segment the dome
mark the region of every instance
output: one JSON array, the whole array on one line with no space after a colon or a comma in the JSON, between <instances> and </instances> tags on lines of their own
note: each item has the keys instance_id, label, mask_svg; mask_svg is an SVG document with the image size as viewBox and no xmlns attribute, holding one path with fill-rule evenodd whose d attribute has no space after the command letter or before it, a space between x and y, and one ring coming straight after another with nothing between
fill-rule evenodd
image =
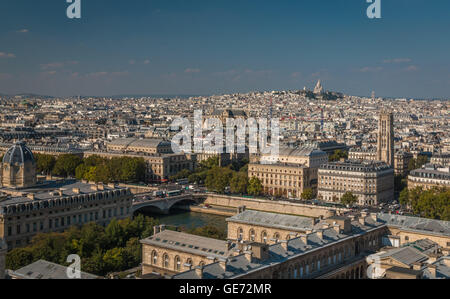
<instances>
[{"instance_id":1,"label":"dome","mask_svg":"<svg viewBox=\"0 0 450 299\"><path fill-rule=\"evenodd\" d=\"M29 162L34 163L35 161L34 157L30 149L26 146L24 142L18 142L8 150L5 154L3 158L3 163L14 165L18 164L21 165L25 164L25 162Z\"/></svg>"}]
</instances>

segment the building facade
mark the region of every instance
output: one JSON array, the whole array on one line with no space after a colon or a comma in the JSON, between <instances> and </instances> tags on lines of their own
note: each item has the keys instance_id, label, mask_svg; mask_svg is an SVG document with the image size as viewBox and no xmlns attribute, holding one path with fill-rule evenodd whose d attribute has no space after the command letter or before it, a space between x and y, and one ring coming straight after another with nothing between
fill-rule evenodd
<instances>
[{"instance_id":1,"label":"building facade","mask_svg":"<svg viewBox=\"0 0 450 299\"><path fill-rule=\"evenodd\" d=\"M326 201L335 202L340 201L342 197L345 193L350 192L358 197L358 205L365 206L376 205L379 203L393 200L394 196L394 171L390 166L383 162L371 161L361 161L349 160L345 162L334 162L322 165L319 170L319 176L318 199Z\"/></svg>"},{"instance_id":2,"label":"building facade","mask_svg":"<svg viewBox=\"0 0 450 299\"><path fill-rule=\"evenodd\" d=\"M0 188L0 239L4 239L7 244L8 250L28 244L32 237L39 233L60 232L74 225L80 225L93 222L106 226L113 218L120 219L131 216L132 195L129 188L118 187L113 184L106 185L81 182L74 180L60 180L40 182L32 186L25 188L16 185ZM7 161L15 166L23 161L23 156L15 155ZM23 151L29 153L29 165L35 165L31 151L23 145ZM35 170L28 173L35 174Z\"/></svg>"},{"instance_id":3,"label":"building facade","mask_svg":"<svg viewBox=\"0 0 450 299\"><path fill-rule=\"evenodd\" d=\"M417 169L412 171L408 177L408 188L413 189L417 187L421 187L426 190L436 187L439 188L450 188L450 168L441 168L435 165L426 165L421 169Z\"/></svg>"},{"instance_id":4,"label":"building facade","mask_svg":"<svg viewBox=\"0 0 450 299\"><path fill-rule=\"evenodd\" d=\"M281 196L287 198L299 198L306 189L311 189L315 195L317 192L317 175L319 166L328 160L328 155L324 152L316 149L308 148L293 149L291 148L280 148L279 155L275 157L270 155L264 155L259 157L255 157L249 165L248 176L251 178L255 177L259 179L263 187L263 192L266 194Z\"/></svg>"}]
</instances>

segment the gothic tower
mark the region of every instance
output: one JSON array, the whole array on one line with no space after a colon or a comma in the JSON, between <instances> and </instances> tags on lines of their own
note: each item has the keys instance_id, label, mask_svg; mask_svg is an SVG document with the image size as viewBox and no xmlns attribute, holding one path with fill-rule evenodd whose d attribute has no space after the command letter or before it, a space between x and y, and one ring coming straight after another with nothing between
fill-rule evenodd
<instances>
[{"instance_id":1,"label":"gothic tower","mask_svg":"<svg viewBox=\"0 0 450 299\"><path fill-rule=\"evenodd\" d=\"M382 111L379 118L378 133L377 156L377 160L386 162L390 166L394 167L394 118L392 113L384 111Z\"/></svg>"}]
</instances>

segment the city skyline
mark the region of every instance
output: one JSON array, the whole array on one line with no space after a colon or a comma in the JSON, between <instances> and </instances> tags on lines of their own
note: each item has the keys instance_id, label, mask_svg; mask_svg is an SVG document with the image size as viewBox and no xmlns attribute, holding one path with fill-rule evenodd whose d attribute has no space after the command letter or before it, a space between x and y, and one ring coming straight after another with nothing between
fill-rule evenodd
<instances>
[{"instance_id":1,"label":"city skyline","mask_svg":"<svg viewBox=\"0 0 450 299\"><path fill-rule=\"evenodd\" d=\"M107 1L83 2L81 20L69 20L65 14L67 2L54 0L43 3L31 10L31 2L26 0L3 2L0 6L0 94L14 94L31 93L55 96L109 96L126 94L141 95L207 95L269 90L299 90L305 87L312 89L318 79L322 79L325 89L353 95L369 96L374 89L377 96L408 98L447 98L450 93L450 61L448 55L450 44L445 32L450 22L446 13L450 4L440 1L431 7L425 0L382 2L382 20L369 20L365 14L368 4L364 1L354 0L341 3L326 1L289 1L275 4L260 0L257 6L249 2L161 1L135 1L131 4Z\"/></svg>"}]
</instances>

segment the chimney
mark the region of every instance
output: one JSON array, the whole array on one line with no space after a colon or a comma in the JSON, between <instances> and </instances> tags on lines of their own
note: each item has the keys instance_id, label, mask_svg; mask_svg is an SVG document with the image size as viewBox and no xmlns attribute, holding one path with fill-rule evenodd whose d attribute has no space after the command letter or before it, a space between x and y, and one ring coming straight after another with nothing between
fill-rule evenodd
<instances>
[{"instance_id":1,"label":"chimney","mask_svg":"<svg viewBox=\"0 0 450 299\"><path fill-rule=\"evenodd\" d=\"M318 237L322 240L323 240L323 230L318 230L316 233Z\"/></svg>"},{"instance_id":2,"label":"chimney","mask_svg":"<svg viewBox=\"0 0 450 299\"><path fill-rule=\"evenodd\" d=\"M117 188L116 187L114 183L109 183L108 186L109 187L113 189Z\"/></svg>"},{"instance_id":3,"label":"chimney","mask_svg":"<svg viewBox=\"0 0 450 299\"><path fill-rule=\"evenodd\" d=\"M33 193L29 193L28 195L27 193L27 198L32 199L30 200L35 200L35 194Z\"/></svg>"},{"instance_id":4,"label":"chimney","mask_svg":"<svg viewBox=\"0 0 450 299\"><path fill-rule=\"evenodd\" d=\"M412 264L413 266L413 270L415 270L420 271L422 267L422 263L418 262L416 262Z\"/></svg>"},{"instance_id":5,"label":"chimney","mask_svg":"<svg viewBox=\"0 0 450 299\"><path fill-rule=\"evenodd\" d=\"M378 214L376 213L371 213L370 215L373 220L373 221L378 222Z\"/></svg>"},{"instance_id":6,"label":"chimney","mask_svg":"<svg viewBox=\"0 0 450 299\"><path fill-rule=\"evenodd\" d=\"M365 223L365 217L361 215L362 216L358 218L359 222L361 225L365 225L366 221Z\"/></svg>"},{"instance_id":7,"label":"chimney","mask_svg":"<svg viewBox=\"0 0 450 299\"><path fill-rule=\"evenodd\" d=\"M427 267L432 277L430 278L436 278L436 272L437 266L435 265L427 265Z\"/></svg>"},{"instance_id":8,"label":"chimney","mask_svg":"<svg viewBox=\"0 0 450 299\"><path fill-rule=\"evenodd\" d=\"M99 183L97 187L98 187L98 190L103 191L104 190L104 186L103 183Z\"/></svg>"},{"instance_id":9,"label":"chimney","mask_svg":"<svg viewBox=\"0 0 450 299\"><path fill-rule=\"evenodd\" d=\"M246 211L246 206L239 206L237 209L237 213L240 214Z\"/></svg>"},{"instance_id":10,"label":"chimney","mask_svg":"<svg viewBox=\"0 0 450 299\"><path fill-rule=\"evenodd\" d=\"M204 266L203 268L203 266L199 266L195 268L195 272L200 279L204 278L203 277Z\"/></svg>"},{"instance_id":11,"label":"chimney","mask_svg":"<svg viewBox=\"0 0 450 299\"><path fill-rule=\"evenodd\" d=\"M336 232L336 233L340 234L341 233L341 229L340 225L336 224L333 226L333 227Z\"/></svg>"},{"instance_id":12,"label":"chimney","mask_svg":"<svg viewBox=\"0 0 450 299\"><path fill-rule=\"evenodd\" d=\"M226 259L219 259L219 263L218 261L220 267L225 271L227 270L227 268L228 260Z\"/></svg>"},{"instance_id":13,"label":"chimney","mask_svg":"<svg viewBox=\"0 0 450 299\"><path fill-rule=\"evenodd\" d=\"M153 229L153 235L155 235L159 233L160 231L160 227L158 226L154 226Z\"/></svg>"},{"instance_id":14,"label":"chimney","mask_svg":"<svg viewBox=\"0 0 450 299\"><path fill-rule=\"evenodd\" d=\"M80 189L78 188L73 188L72 191L76 194L80 194Z\"/></svg>"},{"instance_id":15,"label":"chimney","mask_svg":"<svg viewBox=\"0 0 450 299\"><path fill-rule=\"evenodd\" d=\"M162 232L166 230L166 225L162 225L158 226L160 227L160 232Z\"/></svg>"},{"instance_id":16,"label":"chimney","mask_svg":"<svg viewBox=\"0 0 450 299\"><path fill-rule=\"evenodd\" d=\"M306 245L308 245L308 234L304 234L300 236L302 242Z\"/></svg>"},{"instance_id":17,"label":"chimney","mask_svg":"<svg viewBox=\"0 0 450 299\"><path fill-rule=\"evenodd\" d=\"M435 263L439 257L437 254L431 254L430 253L429 258L427 262L431 264Z\"/></svg>"},{"instance_id":18,"label":"chimney","mask_svg":"<svg viewBox=\"0 0 450 299\"><path fill-rule=\"evenodd\" d=\"M96 191L98 191L98 186L96 185L91 185L91 190Z\"/></svg>"},{"instance_id":19,"label":"chimney","mask_svg":"<svg viewBox=\"0 0 450 299\"><path fill-rule=\"evenodd\" d=\"M249 263L251 263L253 259L253 252L251 251L245 251L244 253L245 257Z\"/></svg>"},{"instance_id":20,"label":"chimney","mask_svg":"<svg viewBox=\"0 0 450 299\"><path fill-rule=\"evenodd\" d=\"M330 228L330 224L328 223L324 223L322 227L324 229L329 229Z\"/></svg>"}]
</instances>

